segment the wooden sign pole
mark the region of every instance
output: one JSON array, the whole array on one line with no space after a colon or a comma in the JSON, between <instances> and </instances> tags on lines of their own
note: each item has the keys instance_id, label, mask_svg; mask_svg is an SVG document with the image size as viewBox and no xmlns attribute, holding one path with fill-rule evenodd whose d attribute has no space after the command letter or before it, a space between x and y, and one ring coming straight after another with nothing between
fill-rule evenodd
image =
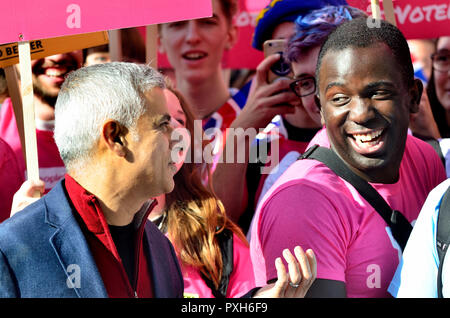
<instances>
[{"instance_id":1,"label":"wooden sign pole","mask_svg":"<svg viewBox=\"0 0 450 318\"><path fill-rule=\"evenodd\" d=\"M35 181L39 180L39 171L37 147L36 130L35 121L34 100L32 78L31 58L30 51L30 46L28 41L18 42L19 58L20 63L19 65L21 77L21 91L22 95L23 117L24 126L25 144L26 157L27 179ZM37 197L41 195L37 192L32 196Z\"/></svg>"},{"instance_id":2,"label":"wooden sign pole","mask_svg":"<svg viewBox=\"0 0 450 318\"><path fill-rule=\"evenodd\" d=\"M122 59L122 48L121 33L120 29L116 29L118 30L110 30L109 33L109 46L110 58L112 62L117 61L121 61Z\"/></svg>"},{"instance_id":3,"label":"wooden sign pole","mask_svg":"<svg viewBox=\"0 0 450 318\"><path fill-rule=\"evenodd\" d=\"M386 20L387 21L395 26L397 26L396 21L394 10L394 8L392 0L383 0L383 7Z\"/></svg>"},{"instance_id":4,"label":"wooden sign pole","mask_svg":"<svg viewBox=\"0 0 450 318\"><path fill-rule=\"evenodd\" d=\"M9 95L11 99L15 116L16 122L17 127L22 147L23 155L26 161L26 147L25 142L24 129L23 110L19 79L18 78L17 70L15 65L11 65L4 68L6 80L7 82Z\"/></svg>"},{"instance_id":5,"label":"wooden sign pole","mask_svg":"<svg viewBox=\"0 0 450 318\"><path fill-rule=\"evenodd\" d=\"M380 5L379 0L371 0L371 6L372 16L375 20L376 19L380 20L381 18Z\"/></svg>"},{"instance_id":6,"label":"wooden sign pole","mask_svg":"<svg viewBox=\"0 0 450 318\"><path fill-rule=\"evenodd\" d=\"M152 67L156 69L157 69L158 64L157 47L157 38L158 34L157 25L149 25L147 26L146 27L146 62Z\"/></svg>"}]
</instances>

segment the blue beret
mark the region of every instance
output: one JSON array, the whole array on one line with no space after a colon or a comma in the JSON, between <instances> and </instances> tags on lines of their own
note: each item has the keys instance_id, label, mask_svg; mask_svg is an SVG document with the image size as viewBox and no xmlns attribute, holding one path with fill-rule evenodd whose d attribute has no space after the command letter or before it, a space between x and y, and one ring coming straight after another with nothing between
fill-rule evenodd
<instances>
[{"instance_id":1,"label":"blue beret","mask_svg":"<svg viewBox=\"0 0 450 318\"><path fill-rule=\"evenodd\" d=\"M271 0L268 6L261 10L257 18L257 24L254 32L252 46L258 50L262 50L262 46L264 41L271 38L272 33L276 26L284 22L294 22L298 16L298 15L307 13L313 10L319 9L327 5L347 5L346 0Z\"/></svg>"}]
</instances>

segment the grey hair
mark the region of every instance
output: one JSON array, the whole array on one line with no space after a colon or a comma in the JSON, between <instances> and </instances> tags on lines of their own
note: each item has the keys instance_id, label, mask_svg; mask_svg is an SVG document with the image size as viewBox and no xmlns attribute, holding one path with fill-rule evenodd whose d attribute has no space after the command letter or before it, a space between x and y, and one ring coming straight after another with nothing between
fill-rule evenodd
<instances>
[{"instance_id":1,"label":"grey hair","mask_svg":"<svg viewBox=\"0 0 450 318\"><path fill-rule=\"evenodd\" d=\"M137 121L145 112L145 93L155 87L164 88L165 84L161 74L149 66L122 62L112 62L114 63L99 64L81 68L70 73L66 78L59 93L55 107L55 125L54 138L62 159L66 167L70 171L85 164L91 157L93 149L101 134L101 125L108 119L114 120L125 127L131 132L134 132Z\"/></svg>"}]
</instances>

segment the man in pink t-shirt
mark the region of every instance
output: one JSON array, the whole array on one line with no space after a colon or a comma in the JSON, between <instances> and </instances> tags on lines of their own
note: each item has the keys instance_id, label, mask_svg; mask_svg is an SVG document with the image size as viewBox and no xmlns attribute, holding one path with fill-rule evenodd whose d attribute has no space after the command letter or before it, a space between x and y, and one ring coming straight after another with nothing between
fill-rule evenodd
<instances>
[{"instance_id":1,"label":"man in pink t-shirt","mask_svg":"<svg viewBox=\"0 0 450 318\"><path fill-rule=\"evenodd\" d=\"M415 220L429 192L445 178L445 171L436 153L431 146L407 134L410 113L417 112L423 87L419 80L415 80L407 42L399 30L395 27L382 21L379 28L369 28L364 18L350 21L337 28L328 38L322 47L319 56L316 75L322 117L325 123L327 138L322 130L315 140L324 140L323 145L330 144L332 149L352 171L367 181L376 189L392 208L402 212L410 223ZM309 297L388 297L387 289L399 262L401 251L388 226L371 205L360 196L356 189L317 160L298 160L288 169L265 195L258 207L252 229L251 254L257 285L277 277L273 261L282 248L298 245L313 249L317 256L318 268L318 277L308 293Z\"/></svg>"},{"instance_id":2,"label":"man in pink t-shirt","mask_svg":"<svg viewBox=\"0 0 450 318\"><path fill-rule=\"evenodd\" d=\"M36 133L38 153L39 171L40 178L45 182L45 189L47 193L59 180L63 178L66 171L53 138L54 118L54 106L61 86L64 81L65 76L70 72L81 67L82 59L82 51L76 51L63 54L59 54L32 61L34 99L34 103L36 118ZM7 98L1 107L0 118L0 137L6 141L15 153L21 174L26 180L26 166L11 100Z\"/></svg>"}]
</instances>

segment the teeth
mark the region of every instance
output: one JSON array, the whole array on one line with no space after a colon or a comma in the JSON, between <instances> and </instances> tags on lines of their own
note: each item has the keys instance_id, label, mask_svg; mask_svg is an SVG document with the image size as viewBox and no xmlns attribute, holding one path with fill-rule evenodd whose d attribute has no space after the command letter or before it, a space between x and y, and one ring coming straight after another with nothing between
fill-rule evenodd
<instances>
[{"instance_id":1,"label":"teeth","mask_svg":"<svg viewBox=\"0 0 450 318\"><path fill-rule=\"evenodd\" d=\"M186 58L191 59L198 59L203 57L206 55L203 53L189 53L185 55Z\"/></svg>"},{"instance_id":2,"label":"teeth","mask_svg":"<svg viewBox=\"0 0 450 318\"><path fill-rule=\"evenodd\" d=\"M49 69L47 70L46 71L46 75L52 77L58 77L64 74L64 72L60 70L53 69Z\"/></svg>"},{"instance_id":3,"label":"teeth","mask_svg":"<svg viewBox=\"0 0 450 318\"><path fill-rule=\"evenodd\" d=\"M379 129L381 130L377 130L370 133L364 134L353 134L353 136L356 140L357 141L361 143L364 142L371 142L382 134L383 130L384 129Z\"/></svg>"}]
</instances>

